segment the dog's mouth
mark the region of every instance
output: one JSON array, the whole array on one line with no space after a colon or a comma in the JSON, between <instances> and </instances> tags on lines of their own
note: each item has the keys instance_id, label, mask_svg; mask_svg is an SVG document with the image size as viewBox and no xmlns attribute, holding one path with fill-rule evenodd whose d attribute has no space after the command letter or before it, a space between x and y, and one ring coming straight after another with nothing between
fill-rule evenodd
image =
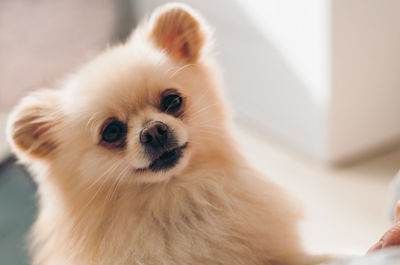
<instances>
[{"instance_id":1,"label":"dog's mouth","mask_svg":"<svg viewBox=\"0 0 400 265\"><path fill-rule=\"evenodd\" d=\"M146 170L150 170L154 172L163 171L165 171L174 167L177 165L180 159L183 155L183 149L187 148L187 143L179 147L175 148L174 148L163 153L148 166L150 167L144 168L140 168L135 171L142 172Z\"/></svg>"}]
</instances>

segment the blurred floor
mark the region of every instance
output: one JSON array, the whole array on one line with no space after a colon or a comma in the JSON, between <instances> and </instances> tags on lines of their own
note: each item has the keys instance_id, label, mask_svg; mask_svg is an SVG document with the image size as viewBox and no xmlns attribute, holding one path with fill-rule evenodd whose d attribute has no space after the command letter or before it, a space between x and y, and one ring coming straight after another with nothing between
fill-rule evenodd
<instances>
[{"instance_id":1,"label":"blurred floor","mask_svg":"<svg viewBox=\"0 0 400 265\"><path fill-rule=\"evenodd\" d=\"M306 217L302 225L302 231L307 248L316 253L364 254L368 248L380 238L390 224L387 212L388 198L387 188L390 181L396 174L400 167L400 148L396 149L373 158L340 168L330 168L304 157L256 132L244 122L239 122L238 139L250 162L267 176L288 189L293 195L299 199L299 207L304 206Z\"/></svg>"},{"instance_id":2,"label":"blurred floor","mask_svg":"<svg viewBox=\"0 0 400 265\"><path fill-rule=\"evenodd\" d=\"M307 248L314 252L350 254L362 254L379 238L389 225L388 218L385 209L387 202L387 185L400 166L400 148L375 158L344 168L328 168L301 156L256 132L242 122L239 122L237 134L239 142L251 163L266 175L289 190L299 199L299 207L304 206L307 217L301 226ZM34 198L34 186L30 181L22 167L10 163L0 168L0 265L21 265L28 264L25 248L25 236L37 210Z\"/></svg>"}]
</instances>

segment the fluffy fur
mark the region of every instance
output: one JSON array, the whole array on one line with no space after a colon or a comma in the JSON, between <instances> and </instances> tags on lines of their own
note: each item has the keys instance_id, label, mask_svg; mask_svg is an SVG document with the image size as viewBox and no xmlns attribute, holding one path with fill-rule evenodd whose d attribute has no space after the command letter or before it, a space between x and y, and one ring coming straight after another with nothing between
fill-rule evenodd
<instances>
[{"instance_id":1,"label":"fluffy fur","mask_svg":"<svg viewBox=\"0 0 400 265\"><path fill-rule=\"evenodd\" d=\"M31 242L34 265L110 265L228 264L233 265L297 265L317 264L327 258L309 256L303 250L297 229L299 214L285 192L250 167L230 135L230 118L222 95L217 69L209 53L210 31L202 18L187 6L170 4L157 9L151 18L138 27L126 43L109 49L68 78L59 90L41 90L23 99L11 115L7 132L14 151L21 161L28 165L38 186L40 212L32 230ZM177 165L171 169L154 172L146 168L150 162L139 140L140 131L148 121L162 121L175 132L178 144L188 143ZM114 117L127 125L126 144L116 147L101 144L101 129L105 121ZM183 111L178 117L159 110L160 95L166 89L178 90L184 100Z\"/></svg>"}]
</instances>

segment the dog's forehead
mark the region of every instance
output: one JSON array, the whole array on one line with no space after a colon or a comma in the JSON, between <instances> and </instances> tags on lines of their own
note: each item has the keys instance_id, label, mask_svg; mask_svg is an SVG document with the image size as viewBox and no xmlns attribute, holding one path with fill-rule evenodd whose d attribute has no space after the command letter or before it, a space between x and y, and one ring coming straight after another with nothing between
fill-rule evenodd
<instances>
[{"instance_id":1,"label":"dog's forehead","mask_svg":"<svg viewBox=\"0 0 400 265\"><path fill-rule=\"evenodd\" d=\"M78 75L74 85L69 94L70 101L79 109L83 109L91 113L97 112L110 113L105 115L113 115L136 112L149 106L154 106L158 103L161 92L166 88L174 85L175 79L172 75L177 67L162 58L158 58L153 56L127 57L129 58L115 57L107 58L98 61L87 69L81 74L82 78Z\"/></svg>"}]
</instances>

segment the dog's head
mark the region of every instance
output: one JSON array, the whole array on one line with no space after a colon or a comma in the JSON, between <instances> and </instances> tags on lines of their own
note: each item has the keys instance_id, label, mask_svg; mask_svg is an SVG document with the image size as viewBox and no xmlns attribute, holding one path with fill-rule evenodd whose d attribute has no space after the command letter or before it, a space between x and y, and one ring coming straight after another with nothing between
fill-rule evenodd
<instances>
[{"instance_id":1,"label":"dog's head","mask_svg":"<svg viewBox=\"0 0 400 265\"><path fill-rule=\"evenodd\" d=\"M185 5L170 4L157 9L151 18L138 27L126 43L109 49L89 63L68 79L60 90L42 90L24 98L12 114L9 121L8 132L13 149L22 160L32 164L39 163L50 165L52 169L58 172L70 172L84 181L93 182L108 180L115 181L160 182L178 174L189 167L194 158L198 159L214 147L222 143L225 136L223 129L226 118L214 66L208 54L210 32L206 25L198 15Z\"/></svg>"}]
</instances>

